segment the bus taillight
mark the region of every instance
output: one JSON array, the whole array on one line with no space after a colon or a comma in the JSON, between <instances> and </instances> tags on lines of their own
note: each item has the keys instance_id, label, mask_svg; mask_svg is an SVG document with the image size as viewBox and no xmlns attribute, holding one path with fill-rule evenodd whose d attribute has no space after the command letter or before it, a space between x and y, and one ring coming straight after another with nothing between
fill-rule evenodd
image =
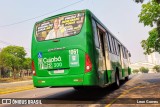
<instances>
[{"instance_id":1,"label":"bus taillight","mask_svg":"<svg viewBox=\"0 0 160 107\"><path fill-rule=\"evenodd\" d=\"M85 72L90 72L92 69L92 64L90 58L88 54L86 54L85 57Z\"/></svg>"},{"instance_id":2,"label":"bus taillight","mask_svg":"<svg viewBox=\"0 0 160 107\"><path fill-rule=\"evenodd\" d=\"M34 65L34 61L32 61L32 72L35 77L36 75L35 66Z\"/></svg>"}]
</instances>

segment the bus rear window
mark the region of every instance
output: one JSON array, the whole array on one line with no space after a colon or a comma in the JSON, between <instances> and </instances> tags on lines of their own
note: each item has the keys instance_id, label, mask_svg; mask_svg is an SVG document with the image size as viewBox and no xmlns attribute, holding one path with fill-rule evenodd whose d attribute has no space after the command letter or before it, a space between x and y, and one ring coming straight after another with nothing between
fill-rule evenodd
<instances>
[{"instance_id":1,"label":"bus rear window","mask_svg":"<svg viewBox=\"0 0 160 107\"><path fill-rule=\"evenodd\" d=\"M82 27L84 20L84 13L75 13L77 14L65 15L67 16L62 16L55 18L45 21L41 22L36 24L36 30L35 34L37 41L49 40L52 39L64 37L75 35L79 33Z\"/></svg>"}]
</instances>

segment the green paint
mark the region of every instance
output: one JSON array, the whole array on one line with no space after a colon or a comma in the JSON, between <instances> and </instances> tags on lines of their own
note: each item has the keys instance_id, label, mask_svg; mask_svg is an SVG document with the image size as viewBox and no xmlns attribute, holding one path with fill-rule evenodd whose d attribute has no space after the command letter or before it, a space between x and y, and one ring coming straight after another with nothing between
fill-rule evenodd
<instances>
[{"instance_id":1,"label":"green paint","mask_svg":"<svg viewBox=\"0 0 160 107\"><path fill-rule=\"evenodd\" d=\"M122 77L125 77L125 69L122 69Z\"/></svg>"},{"instance_id":2,"label":"green paint","mask_svg":"<svg viewBox=\"0 0 160 107\"><path fill-rule=\"evenodd\" d=\"M112 70L107 70L108 82L111 83L112 81Z\"/></svg>"},{"instance_id":3,"label":"green paint","mask_svg":"<svg viewBox=\"0 0 160 107\"><path fill-rule=\"evenodd\" d=\"M132 68L128 67L128 75L132 74L131 73L131 69Z\"/></svg>"},{"instance_id":4,"label":"green paint","mask_svg":"<svg viewBox=\"0 0 160 107\"><path fill-rule=\"evenodd\" d=\"M114 70L110 70L98 71L99 57L100 55L98 50L96 49L94 41L94 32L92 26L92 16L100 25L104 25L88 10L82 10L78 11L74 11L46 18L44 20L37 22L35 26L33 31L31 56L33 61L34 61L34 65L36 73L36 76L33 76L33 80L34 86L38 87L59 86L101 86L107 83L112 83L114 79L116 67L121 68L121 66L119 62L112 62L111 60L111 65L113 69ZM61 16L72 15L74 14L79 15L84 15L84 21L81 26L76 26L76 23L74 26L76 32L72 32L72 35L67 36L65 37L63 36L59 38L47 40L44 40L44 35L48 35L46 34L50 31L44 32L40 30L44 30L40 28L38 32L37 29L37 24L43 25L47 25L51 26L51 21L48 25L49 20L54 19ZM89 72L85 72L86 59L85 57L87 53L89 55L92 65L92 70ZM71 20L67 22L67 24L72 23L74 22ZM52 28L46 27L44 28L46 29L50 29ZM40 37L36 36L40 32ZM74 19L74 20L79 21L81 20L78 19ZM83 13L81 14L76 14L78 13ZM65 71L63 72L58 72L60 71ZM42 82L37 82L39 81L44 81ZM68 28L70 27L69 25ZM54 72L56 71L57 73ZM103 26L106 29L105 27Z\"/></svg>"}]
</instances>

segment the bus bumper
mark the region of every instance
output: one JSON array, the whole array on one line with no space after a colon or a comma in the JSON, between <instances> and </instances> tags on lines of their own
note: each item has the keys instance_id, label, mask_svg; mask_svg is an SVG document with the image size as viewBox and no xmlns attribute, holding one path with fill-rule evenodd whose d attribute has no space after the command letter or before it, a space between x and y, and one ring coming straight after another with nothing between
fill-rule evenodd
<instances>
[{"instance_id":1,"label":"bus bumper","mask_svg":"<svg viewBox=\"0 0 160 107\"><path fill-rule=\"evenodd\" d=\"M79 75L71 75L59 76L47 77L43 77L33 76L33 83L35 87L63 87L78 86L87 86L96 85L95 82L96 84L95 79L96 81L95 77L92 76L92 74L84 75L85 74L81 74Z\"/></svg>"}]
</instances>

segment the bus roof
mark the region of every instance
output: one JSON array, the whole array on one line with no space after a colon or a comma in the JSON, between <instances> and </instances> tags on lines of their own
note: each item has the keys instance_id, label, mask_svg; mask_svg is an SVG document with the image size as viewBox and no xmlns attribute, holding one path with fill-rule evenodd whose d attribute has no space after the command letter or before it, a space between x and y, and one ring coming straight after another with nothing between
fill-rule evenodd
<instances>
[{"instance_id":1,"label":"bus roof","mask_svg":"<svg viewBox=\"0 0 160 107\"><path fill-rule=\"evenodd\" d=\"M83 10L77 10L63 13L52 16L48 17L36 22L36 24L47 20L61 16L74 13L83 12L89 12L90 13L93 18L94 16L94 20L95 18L97 22L105 28L105 30L106 30L120 43L122 44L120 45L122 45L126 48L129 53L130 53L128 49L118 40L117 37L114 36L113 33L111 33L109 29L95 16L89 9L85 9Z\"/></svg>"}]
</instances>

